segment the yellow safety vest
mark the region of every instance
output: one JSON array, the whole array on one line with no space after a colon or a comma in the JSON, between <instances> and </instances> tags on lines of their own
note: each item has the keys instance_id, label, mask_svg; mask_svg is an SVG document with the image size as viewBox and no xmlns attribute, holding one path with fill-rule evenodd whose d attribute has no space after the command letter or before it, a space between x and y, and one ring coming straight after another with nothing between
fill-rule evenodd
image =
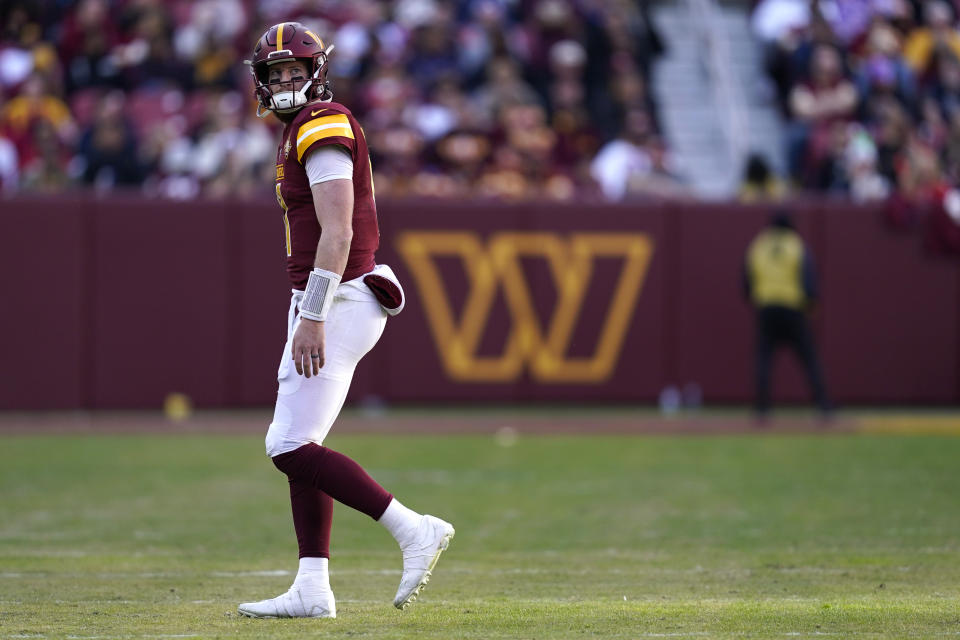
<instances>
[{"instance_id":1,"label":"yellow safety vest","mask_svg":"<svg viewBox=\"0 0 960 640\"><path fill-rule=\"evenodd\" d=\"M773 305L796 309L803 309L807 301L803 283L803 265L805 248L799 235L790 229L778 228L769 228L758 235L751 244L747 253L747 267L752 301L757 306L766 306Z\"/></svg>"}]
</instances>

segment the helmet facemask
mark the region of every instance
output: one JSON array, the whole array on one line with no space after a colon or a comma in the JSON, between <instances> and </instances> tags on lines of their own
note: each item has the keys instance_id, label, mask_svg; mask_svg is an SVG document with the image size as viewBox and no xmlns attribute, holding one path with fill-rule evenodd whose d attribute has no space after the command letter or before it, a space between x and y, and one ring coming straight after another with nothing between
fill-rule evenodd
<instances>
[{"instance_id":1,"label":"helmet facemask","mask_svg":"<svg viewBox=\"0 0 960 640\"><path fill-rule=\"evenodd\" d=\"M270 52L265 60L245 62L250 66L255 85L255 93L258 102L257 115L262 118L272 111L279 115L288 115L296 112L314 99L329 100L332 96L326 76L329 55L335 47L331 44L323 50L311 57L295 57L292 51L285 49ZM269 69L274 63L297 61L304 63L309 77L304 80L300 88L273 92L276 85L289 85L291 81L269 82Z\"/></svg>"}]
</instances>

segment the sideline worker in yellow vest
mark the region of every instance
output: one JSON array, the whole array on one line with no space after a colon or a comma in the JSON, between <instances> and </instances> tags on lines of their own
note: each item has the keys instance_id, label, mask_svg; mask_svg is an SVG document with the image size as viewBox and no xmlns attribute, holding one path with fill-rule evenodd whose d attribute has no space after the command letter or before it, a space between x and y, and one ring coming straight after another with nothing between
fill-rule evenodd
<instances>
[{"instance_id":1,"label":"sideline worker in yellow vest","mask_svg":"<svg viewBox=\"0 0 960 640\"><path fill-rule=\"evenodd\" d=\"M744 280L746 296L756 309L757 326L756 343L756 390L755 407L759 418L765 418L770 408L770 366L773 353L779 345L786 344L793 348L803 363L815 401L822 413L829 414L831 409L807 318L807 311L817 297L816 279L810 253L794 227L787 211L778 210L773 215L769 226L759 233L752 242L746 254Z\"/></svg>"}]
</instances>

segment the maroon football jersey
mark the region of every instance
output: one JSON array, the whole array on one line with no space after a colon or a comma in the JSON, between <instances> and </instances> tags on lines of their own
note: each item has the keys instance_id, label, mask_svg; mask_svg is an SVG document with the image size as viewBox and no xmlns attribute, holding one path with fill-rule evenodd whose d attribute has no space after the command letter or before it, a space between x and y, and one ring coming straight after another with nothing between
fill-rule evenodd
<instances>
[{"instance_id":1,"label":"maroon football jersey","mask_svg":"<svg viewBox=\"0 0 960 640\"><path fill-rule=\"evenodd\" d=\"M353 235L346 267L342 277L343 281L351 280L371 271L375 266L375 253L379 244L379 233L371 169L367 144L361 127L347 108L337 103L317 101L304 107L284 129L278 152L276 167L276 195L283 212L288 273L293 288L303 290L314 265L317 247L322 231L317 217L307 174L303 164L311 151L322 146L341 145L350 152L353 162L353 186L354 192Z\"/></svg>"}]
</instances>

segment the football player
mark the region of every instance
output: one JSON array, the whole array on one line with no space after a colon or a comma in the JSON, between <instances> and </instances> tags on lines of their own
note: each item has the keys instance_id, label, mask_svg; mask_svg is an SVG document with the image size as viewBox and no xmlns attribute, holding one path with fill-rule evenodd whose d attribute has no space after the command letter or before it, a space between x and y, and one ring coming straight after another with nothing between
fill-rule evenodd
<instances>
[{"instance_id":1,"label":"football player","mask_svg":"<svg viewBox=\"0 0 960 640\"><path fill-rule=\"evenodd\" d=\"M321 446L344 402L357 362L376 344L389 317L403 309L403 290L389 266L375 264L379 233L368 150L363 131L347 107L335 102L326 76L330 51L318 35L300 23L286 22L271 27L257 42L251 65L259 115L275 114L285 125L277 152L275 192L282 216L288 273L293 291L288 316L288 337L278 374L279 387L273 420L266 435L266 449L275 466L288 476L294 526L299 546L299 570L289 591L275 598L238 605L240 615L262 618L297 617L336 617L335 600L327 577L333 499L364 513L387 528L402 548L403 572L393 605L404 609L427 583L438 558L454 535L454 528L446 521L406 508L347 456Z\"/></svg>"}]
</instances>

